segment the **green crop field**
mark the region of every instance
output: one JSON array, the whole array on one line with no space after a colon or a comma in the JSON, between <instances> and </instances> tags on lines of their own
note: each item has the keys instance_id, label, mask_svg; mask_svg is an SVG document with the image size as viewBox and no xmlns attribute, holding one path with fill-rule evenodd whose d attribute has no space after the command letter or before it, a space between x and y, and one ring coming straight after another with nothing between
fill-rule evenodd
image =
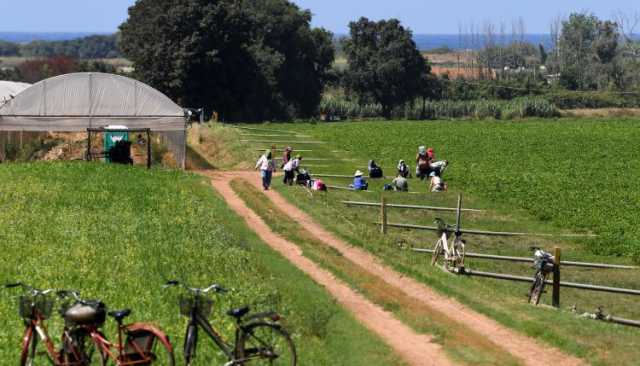
<instances>
[{"instance_id":1,"label":"green crop field","mask_svg":"<svg viewBox=\"0 0 640 366\"><path fill-rule=\"evenodd\" d=\"M265 245L230 211L202 177L181 172L85 163L0 164L0 249L0 282L23 281L34 286L77 289L89 298L100 298L112 309L130 307L133 311L130 321L149 320L157 324L170 335L176 349L177 365L181 362L181 351L185 321L178 313L177 292L160 290L164 280L177 277L195 285L205 286L215 281L230 289L230 293L216 297L212 321L221 325L224 335L231 336L233 324L224 314L228 308L249 304L257 311L274 309L282 313L298 347L301 363L311 365L400 365L388 348L337 305L325 291ZM23 327L17 313L17 290L1 289L0 296L0 358L7 364L17 364ZM221 364L219 353L201 337L198 364ZM52 335L60 334L61 320L54 314L50 322ZM107 336L115 336L113 321L108 319L105 330Z\"/></svg>"},{"instance_id":2,"label":"green crop field","mask_svg":"<svg viewBox=\"0 0 640 366\"><path fill-rule=\"evenodd\" d=\"M316 139L331 141L333 145L348 151L349 157L359 158L361 169L370 158L380 161L388 174L393 174L398 160L403 159L413 166L418 145L432 146L435 150L438 159L446 159L452 162L445 178L452 188L515 209L524 209L540 221L550 223L557 227L577 231L591 231L599 235L598 239L585 243L594 253L633 256L640 259L640 188L640 125L638 119L607 120L559 119L555 120L525 120L508 122L480 121L393 122L273 125L277 129L288 129L312 135ZM356 166L339 162L332 173L353 173Z\"/></svg>"},{"instance_id":3,"label":"green crop field","mask_svg":"<svg viewBox=\"0 0 640 366\"><path fill-rule=\"evenodd\" d=\"M486 230L549 233L596 233L598 239L542 237L498 238L466 235L467 251L531 257L529 246L536 245L551 250L556 246L562 247L564 260L631 264L640 252L638 222L639 151L636 146L640 131L635 120L534 120L513 121L362 122L265 124L252 127L251 134L263 133L278 136L260 139L281 141L298 149L311 150L302 152L312 173L352 175L356 169L366 170L367 160L372 158L382 165L386 175L393 175L398 159L404 159L414 168L417 146L422 145L435 147L437 158L450 160L451 164L445 175L451 191L441 194L428 194L426 183L410 179L410 190L422 194L384 193L391 203L454 206L458 193L464 194L464 207L486 209L484 213L463 215L463 228ZM429 266L428 256L406 250L412 246L432 248L436 239L434 233L393 229L383 237L374 223L379 220L379 209L346 207L341 200L379 202L381 186L390 180L369 180L372 193L331 190L326 194L311 193L301 188L284 186L277 178L273 186L293 203L309 213L320 223L351 243L369 251L397 270L415 278L508 326L584 358L591 363L611 365L630 363L640 355L629 351L639 339L635 329L582 319L578 315L601 306L609 313L631 319L640 318L636 297L562 288L561 311L526 304L527 284L477 278L456 277ZM638 289L639 270L597 270L563 267L562 280ZM467 258L467 267L475 270L532 276L533 270L530 265ZM451 224L455 221L455 215L423 211L389 210L389 221L431 225L435 217L441 217ZM347 186L351 178L321 178L329 185ZM257 156L268 143L252 142L245 146ZM321 144L295 144L304 141L325 141ZM551 299L548 292L541 301L548 305ZM247 130L237 130L236 134L246 134ZM570 312L575 304L577 314Z\"/></svg>"}]
</instances>

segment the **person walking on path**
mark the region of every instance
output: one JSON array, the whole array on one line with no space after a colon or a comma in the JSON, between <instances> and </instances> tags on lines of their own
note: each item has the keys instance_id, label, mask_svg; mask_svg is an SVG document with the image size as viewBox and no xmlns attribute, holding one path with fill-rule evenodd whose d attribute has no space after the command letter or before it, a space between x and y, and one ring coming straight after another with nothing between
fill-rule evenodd
<instances>
[{"instance_id":1,"label":"person walking on path","mask_svg":"<svg viewBox=\"0 0 640 366\"><path fill-rule=\"evenodd\" d=\"M275 164L272 158L272 154L270 150L266 150L264 154L260 158L257 162L255 168L260 170L262 181L263 189L268 190L271 184L272 175L275 170Z\"/></svg>"},{"instance_id":2,"label":"person walking on path","mask_svg":"<svg viewBox=\"0 0 640 366\"><path fill-rule=\"evenodd\" d=\"M302 157L299 155L294 158L294 159L289 161L285 164L283 168L284 172L284 178L283 180L284 184L293 185L294 179L294 172L300 173L299 172L299 168L301 160L302 162Z\"/></svg>"}]
</instances>

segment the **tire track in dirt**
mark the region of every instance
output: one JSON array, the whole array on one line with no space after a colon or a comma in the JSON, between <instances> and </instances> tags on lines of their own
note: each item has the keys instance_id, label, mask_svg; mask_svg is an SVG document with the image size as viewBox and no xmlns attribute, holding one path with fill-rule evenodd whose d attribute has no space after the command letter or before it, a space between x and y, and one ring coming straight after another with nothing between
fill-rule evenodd
<instances>
[{"instance_id":1,"label":"tire track in dirt","mask_svg":"<svg viewBox=\"0 0 640 366\"><path fill-rule=\"evenodd\" d=\"M344 282L334 277L331 273L304 256L300 248L273 232L261 218L249 208L231 188L230 181L237 175L229 174L206 174L212 178L212 184L214 188L225 200L228 204L264 242L277 251L318 283L326 288L329 293L358 320L376 334L410 365L420 366L425 365L444 366L453 365L444 352L441 346L432 342L432 338L426 335L419 334L398 320L389 312L374 304L356 292Z\"/></svg>"},{"instance_id":2,"label":"tire track in dirt","mask_svg":"<svg viewBox=\"0 0 640 366\"><path fill-rule=\"evenodd\" d=\"M343 254L345 258L367 269L377 277L436 310L446 314L453 313L457 315L455 320L483 335L519 359L526 365L541 365L568 366L581 365L585 363L578 358L568 355L553 347L539 342L527 336L505 327L494 320L470 309L453 299L443 296L426 286L413 279L403 275L381 263L379 259L359 248L351 246L331 233L315 222L312 218L289 202L276 191L266 191L265 194L273 203L321 241ZM243 178L261 190L262 188L254 172L229 172L212 175L228 181L234 178Z\"/></svg>"}]
</instances>

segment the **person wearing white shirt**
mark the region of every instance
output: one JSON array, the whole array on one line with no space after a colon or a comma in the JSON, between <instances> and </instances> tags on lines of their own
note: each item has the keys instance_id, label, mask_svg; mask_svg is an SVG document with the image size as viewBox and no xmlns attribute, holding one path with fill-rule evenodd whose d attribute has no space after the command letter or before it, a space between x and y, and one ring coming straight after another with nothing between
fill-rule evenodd
<instances>
[{"instance_id":1,"label":"person wearing white shirt","mask_svg":"<svg viewBox=\"0 0 640 366\"><path fill-rule=\"evenodd\" d=\"M264 154L260 158L257 162L255 168L260 170L261 174L262 182L264 190L268 190L270 186L273 172L275 171L275 164L272 158L272 154L270 150L266 150Z\"/></svg>"},{"instance_id":2,"label":"person wearing white shirt","mask_svg":"<svg viewBox=\"0 0 640 366\"><path fill-rule=\"evenodd\" d=\"M299 155L285 164L283 169L284 171L284 178L283 180L284 184L292 185L294 180L294 172L299 172L299 167L302 160L302 157Z\"/></svg>"}]
</instances>

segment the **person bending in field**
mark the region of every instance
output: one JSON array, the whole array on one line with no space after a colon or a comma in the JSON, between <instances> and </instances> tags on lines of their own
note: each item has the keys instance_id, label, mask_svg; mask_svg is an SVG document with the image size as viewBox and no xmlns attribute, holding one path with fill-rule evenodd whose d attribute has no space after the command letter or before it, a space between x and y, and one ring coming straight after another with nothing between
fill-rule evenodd
<instances>
[{"instance_id":1,"label":"person bending in field","mask_svg":"<svg viewBox=\"0 0 640 366\"><path fill-rule=\"evenodd\" d=\"M349 186L354 190L367 190L368 188L368 184L364 178L363 177L363 173L359 170L357 170L354 175L354 179L352 184Z\"/></svg>"},{"instance_id":2,"label":"person bending in field","mask_svg":"<svg viewBox=\"0 0 640 366\"><path fill-rule=\"evenodd\" d=\"M293 154L293 149L289 146L290 147L286 147L283 154L281 168L285 168L283 167L291 160L292 152Z\"/></svg>"},{"instance_id":3,"label":"person bending in field","mask_svg":"<svg viewBox=\"0 0 640 366\"><path fill-rule=\"evenodd\" d=\"M270 150L266 150L264 154L260 158L257 162L255 168L260 170L262 181L263 189L268 190L271 184L272 175L275 170L275 164L272 158L272 154Z\"/></svg>"},{"instance_id":4,"label":"person bending in field","mask_svg":"<svg viewBox=\"0 0 640 366\"><path fill-rule=\"evenodd\" d=\"M443 192L447 191L448 187L447 183L443 181L441 177L437 175L433 174L432 173L431 180L429 190L431 192Z\"/></svg>"},{"instance_id":5,"label":"person bending in field","mask_svg":"<svg viewBox=\"0 0 640 366\"><path fill-rule=\"evenodd\" d=\"M284 178L283 180L284 184L293 185L295 174L293 173L300 173L299 168L300 164L302 160L302 156L298 155L294 159L289 161L285 164L283 168L284 172Z\"/></svg>"},{"instance_id":6,"label":"person bending in field","mask_svg":"<svg viewBox=\"0 0 640 366\"><path fill-rule=\"evenodd\" d=\"M410 177L410 170L404 160L400 160L397 167L398 173L398 175L404 178L406 178Z\"/></svg>"},{"instance_id":7,"label":"person bending in field","mask_svg":"<svg viewBox=\"0 0 640 366\"><path fill-rule=\"evenodd\" d=\"M378 166L375 162L375 160L370 160L368 164L369 177L372 178L381 178L383 177L383 173L382 168Z\"/></svg>"},{"instance_id":8,"label":"person bending in field","mask_svg":"<svg viewBox=\"0 0 640 366\"><path fill-rule=\"evenodd\" d=\"M418 154L416 156L416 176L423 180L429 176L431 170L430 165L431 162L426 150L425 146L420 146L418 150Z\"/></svg>"},{"instance_id":9,"label":"person bending in field","mask_svg":"<svg viewBox=\"0 0 640 366\"><path fill-rule=\"evenodd\" d=\"M394 191L405 192L409 190L408 184L408 180L400 174L398 174L394 180L393 180L391 185Z\"/></svg>"},{"instance_id":10,"label":"person bending in field","mask_svg":"<svg viewBox=\"0 0 640 366\"><path fill-rule=\"evenodd\" d=\"M432 176L434 174L438 176L442 176L443 172L447 167L449 163L448 160L436 161L435 154L433 148L429 148L427 151L427 155L429 159L429 176Z\"/></svg>"}]
</instances>

